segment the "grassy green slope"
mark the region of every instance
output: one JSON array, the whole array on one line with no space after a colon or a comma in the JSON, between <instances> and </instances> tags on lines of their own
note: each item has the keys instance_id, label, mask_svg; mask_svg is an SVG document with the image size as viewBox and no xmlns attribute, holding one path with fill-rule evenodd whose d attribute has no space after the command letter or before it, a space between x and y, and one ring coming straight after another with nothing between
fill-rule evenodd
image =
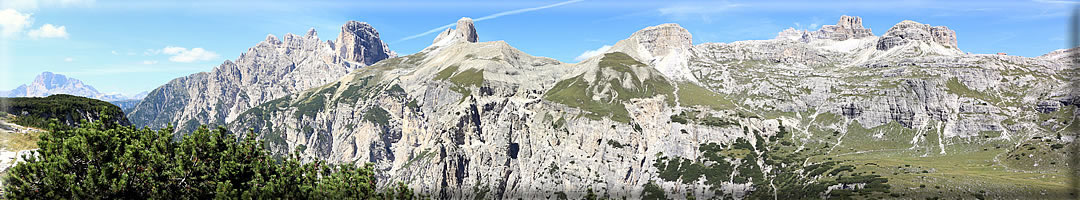
<instances>
[{"instance_id":1,"label":"grassy green slope","mask_svg":"<svg viewBox=\"0 0 1080 200\"><path fill-rule=\"evenodd\" d=\"M546 93L543 99L581 109L587 112L584 116L591 119L598 119L607 117L614 121L629 123L631 119L628 112L623 104L635 98L648 98L660 95L666 95L669 105L674 103L674 85L665 78L656 70L644 64L621 52L604 54L597 67L599 68L592 82L587 80L584 73L574 77L560 81ZM652 76L646 77L641 77L634 71L646 71ZM623 87L627 81L632 87ZM600 100L594 100L593 96L598 96Z\"/></svg>"}]
</instances>

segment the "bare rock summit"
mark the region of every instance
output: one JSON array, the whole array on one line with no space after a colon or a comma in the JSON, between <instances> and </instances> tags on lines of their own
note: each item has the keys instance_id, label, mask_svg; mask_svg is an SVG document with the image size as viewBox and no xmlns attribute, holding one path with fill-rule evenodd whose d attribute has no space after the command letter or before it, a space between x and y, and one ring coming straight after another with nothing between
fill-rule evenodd
<instances>
[{"instance_id":1,"label":"bare rock summit","mask_svg":"<svg viewBox=\"0 0 1080 200\"><path fill-rule=\"evenodd\" d=\"M627 39L617 42L608 52L622 52L655 68L666 76L679 80L685 80L697 82L689 70L687 61L692 54L693 43L692 36L686 29L677 24L669 23L645 28L636 32Z\"/></svg>"},{"instance_id":2,"label":"bare rock summit","mask_svg":"<svg viewBox=\"0 0 1080 200\"><path fill-rule=\"evenodd\" d=\"M819 30L815 31L798 30L793 28L786 29L778 34L777 39L790 39L805 42L816 39L826 39L840 41L851 39L856 39L874 36L871 30L863 26L861 17L855 16L850 16L842 15L835 25L823 25Z\"/></svg>"},{"instance_id":3,"label":"bare rock summit","mask_svg":"<svg viewBox=\"0 0 1080 200\"><path fill-rule=\"evenodd\" d=\"M350 21L343 25L340 33L335 43L335 50L336 54L347 61L362 63L365 65L371 65L378 61L394 56L385 43L381 40L378 32L370 25L364 22ZM315 36L315 32L312 30L307 33L312 36Z\"/></svg>"},{"instance_id":4,"label":"bare rock summit","mask_svg":"<svg viewBox=\"0 0 1080 200\"><path fill-rule=\"evenodd\" d=\"M913 41L917 41L940 44L945 47L953 48L957 48L956 32L944 26L932 26L909 20L905 20L895 25L886 32L878 41L876 48L879 50L887 50L897 46L903 45Z\"/></svg>"},{"instance_id":5,"label":"bare rock summit","mask_svg":"<svg viewBox=\"0 0 1080 200\"><path fill-rule=\"evenodd\" d=\"M473 19L467 17L463 17L457 21L456 29L448 28L437 36L433 42L433 46L443 46L451 43L455 41L462 41L466 42L475 43L478 41L478 36L475 27L473 23Z\"/></svg>"}]
</instances>

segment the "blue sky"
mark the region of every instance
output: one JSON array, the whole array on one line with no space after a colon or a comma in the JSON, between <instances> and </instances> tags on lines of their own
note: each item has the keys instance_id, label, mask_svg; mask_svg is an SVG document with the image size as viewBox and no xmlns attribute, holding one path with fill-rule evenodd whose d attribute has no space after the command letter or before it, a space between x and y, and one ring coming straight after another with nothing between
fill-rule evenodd
<instances>
[{"instance_id":1,"label":"blue sky","mask_svg":"<svg viewBox=\"0 0 1080 200\"><path fill-rule=\"evenodd\" d=\"M0 90L8 90L30 81L42 71L51 71L79 79L103 92L119 92L128 95L153 89L175 78L212 69L227 59L234 59L270 34L280 36L286 33L302 34L310 28L315 27L323 41L335 39L346 20L365 21L374 26L391 49L402 55L413 54L430 44L435 35L422 33L454 22L461 17L486 18L475 22L481 41L503 40L527 53L572 62L584 52L612 44L645 27L665 23L679 23L693 34L695 44L770 39L787 27L815 30L821 25L834 24L840 15L861 16L864 24L879 36L897 22L907 19L929 24L947 26L957 32L960 49L974 53L1006 52L1011 55L1037 56L1066 46L1066 25L1074 2L1050 0L1028 1L841 1L634 1L626 0L508 1L502 0L453 2L432 0L360 1L315 0L305 1L251 0L0 0Z\"/></svg>"}]
</instances>

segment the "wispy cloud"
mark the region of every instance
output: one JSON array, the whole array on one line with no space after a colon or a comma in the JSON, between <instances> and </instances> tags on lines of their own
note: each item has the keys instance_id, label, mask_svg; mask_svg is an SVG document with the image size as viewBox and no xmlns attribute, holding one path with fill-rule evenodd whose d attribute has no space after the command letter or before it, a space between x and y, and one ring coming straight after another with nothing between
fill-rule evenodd
<instances>
[{"instance_id":1,"label":"wispy cloud","mask_svg":"<svg viewBox=\"0 0 1080 200\"><path fill-rule=\"evenodd\" d=\"M608 51L612 46L608 45L603 45L603 46L597 49L593 50L588 50L584 52L580 55L575 58L574 61L582 61L589 58L596 56Z\"/></svg>"},{"instance_id":2,"label":"wispy cloud","mask_svg":"<svg viewBox=\"0 0 1080 200\"><path fill-rule=\"evenodd\" d=\"M148 54L152 52L153 54L162 53L160 54L172 55L168 60L175 62L187 63L199 61L206 61L215 59L220 56L214 52L208 51L202 48L195 48L189 49L182 47L168 46L160 50L148 50Z\"/></svg>"},{"instance_id":3,"label":"wispy cloud","mask_svg":"<svg viewBox=\"0 0 1080 200\"><path fill-rule=\"evenodd\" d=\"M564 5L583 1L585 0L571 0L537 7L526 8L507 11L501 12L494 14L474 19L474 22L477 22L486 20L493 19L504 16L517 14L550 8ZM429 30L422 33L409 36L396 41L397 42L405 41L421 37L442 31L457 24L451 23L435 28Z\"/></svg>"},{"instance_id":4,"label":"wispy cloud","mask_svg":"<svg viewBox=\"0 0 1080 200\"><path fill-rule=\"evenodd\" d=\"M153 65L158 63L158 61L154 60L146 60L141 62L143 63L141 64L146 65Z\"/></svg>"},{"instance_id":5,"label":"wispy cloud","mask_svg":"<svg viewBox=\"0 0 1080 200\"><path fill-rule=\"evenodd\" d=\"M510 15L523 13L533 11L550 8L583 1L585 0L571 0L568 1L537 7L520 9L502 12L491 15L486 16L475 19L475 21L481 21L485 20L498 18L498 17Z\"/></svg>"}]
</instances>

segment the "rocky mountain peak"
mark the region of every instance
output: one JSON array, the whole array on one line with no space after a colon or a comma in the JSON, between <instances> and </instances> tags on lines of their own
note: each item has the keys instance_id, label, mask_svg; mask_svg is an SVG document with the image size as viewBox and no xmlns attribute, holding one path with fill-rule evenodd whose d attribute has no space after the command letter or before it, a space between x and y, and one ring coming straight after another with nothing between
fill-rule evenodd
<instances>
[{"instance_id":1,"label":"rocky mountain peak","mask_svg":"<svg viewBox=\"0 0 1080 200\"><path fill-rule=\"evenodd\" d=\"M362 63L365 65L370 65L376 62L393 56L387 45L380 39L379 33L370 25L364 22L350 21L342 26L341 32L334 43L336 55L347 61ZM314 37L314 31L307 32Z\"/></svg>"},{"instance_id":2,"label":"rocky mountain peak","mask_svg":"<svg viewBox=\"0 0 1080 200\"><path fill-rule=\"evenodd\" d=\"M70 90L73 92L79 92L76 94L82 94L84 91L87 94L94 94L99 93L92 87L84 84L79 80L73 78L69 78L63 75L49 72L46 71L35 77L35 80L28 86L35 89L39 89L38 91L45 92L38 96L48 96L48 91L57 89L66 90Z\"/></svg>"},{"instance_id":3,"label":"rocky mountain peak","mask_svg":"<svg viewBox=\"0 0 1080 200\"><path fill-rule=\"evenodd\" d=\"M448 28L437 36L433 42L433 46L442 46L451 43L455 41L462 41L474 43L478 41L478 36L472 19L467 17L463 17L457 21L455 29Z\"/></svg>"},{"instance_id":4,"label":"rocky mountain peak","mask_svg":"<svg viewBox=\"0 0 1080 200\"><path fill-rule=\"evenodd\" d=\"M312 38L317 38L317 33L315 28L313 27L309 29L305 35L305 38L311 39Z\"/></svg>"},{"instance_id":5,"label":"rocky mountain peak","mask_svg":"<svg viewBox=\"0 0 1080 200\"><path fill-rule=\"evenodd\" d=\"M917 41L935 43L947 47L954 48L958 47L957 45L956 32L944 26L932 26L909 20L905 20L891 27L878 41L876 48L879 50L887 50L893 47L906 44L911 41Z\"/></svg>"},{"instance_id":6,"label":"rocky mountain peak","mask_svg":"<svg viewBox=\"0 0 1080 200\"><path fill-rule=\"evenodd\" d=\"M620 41L613 45L609 52L623 52L641 62L649 65L655 68L666 76L679 80L685 80L696 81L688 68L687 59L690 57L693 46L691 33L677 24L670 23L647 27L634 33L627 39Z\"/></svg>"},{"instance_id":7,"label":"rocky mountain peak","mask_svg":"<svg viewBox=\"0 0 1080 200\"><path fill-rule=\"evenodd\" d=\"M302 35L287 33L279 37L270 35L232 61L227 60L211 71L197 73L175 79L151 92L126 114L136 125L160 128L170 123L177 125L176 131L189 131L194 129L196 124L223 124L230 121L248 109L257 105L292 93L323 85L349 73L354 70L395 56L381 39L379 33L369 24L356 21L347 21L341 28L340 33L334 41L321 41L313 28Z\"/></svg>"},{"instance_id":8,"label":"rocky mountain peak","mask_svg":"<svg viewBox=\"0 0 1080 200\"><path fill-rule=\"evenodd\" d=\"M861 17L842 15L835 25L823 25L819 30L815 31L797 30L793 28L786 29L778 34L777 39L790 39L805 42L809 42L814 39L826 39L840 41L851 39L856 39L873 36L872 30L863 26L862 23Z\"/></svg>"},{"instance_id":9,"label":"rocky mountain peak","mask_svg":"<svg viewBox=\"0 0 1080 200\"><path fill-rule=\"evenodd\" d=\"M856 16L852 16L842 15L838 21L836 25L840 28L849 29L864 29L862 22L861 17Z\"/></svg>"},{"instance_id":10,"label":"rocky mountain peak","mask_svg":"<svg viewBox=\"0 0 1080 200\"><path fill-rule=\"evenodd\" d=\"M34 81L28 84L24 84L19 86L13 90L9 91L0 91L0 96L17 97L44 97L56 94L66 94L85 97L98 99L108 101L127 99L124 96L115 94L105 94L98 91L93 87L85 84L81 81L77 79L68 77L64 75L50 72L43 72L35 77Z\"/></svg>"},{"instance_id":11,"label":"rocky mountain peak","mask_svg":"<svg viewBox=\"0 0 1080 200\"><path fill-rule=\"evenodd\" d=\"M672 52L688 50L693 46L692 41L692 36L688 31L677 24L669 23L648 27L638 31L631 35L631 38L635 39L653 56L662 56Z\"/></svg>"},{"instance_id":12,"label":"rocky mountain peak","mask_svg":"<svg viewBox=\"0 0 1080 200\"><path fill-rule=\"evenodd\" d=\"M276 36L272 34L268 34L265 40L267 43L277 45L281 44L281 42Z\"/></svg>"}]
</instances>

